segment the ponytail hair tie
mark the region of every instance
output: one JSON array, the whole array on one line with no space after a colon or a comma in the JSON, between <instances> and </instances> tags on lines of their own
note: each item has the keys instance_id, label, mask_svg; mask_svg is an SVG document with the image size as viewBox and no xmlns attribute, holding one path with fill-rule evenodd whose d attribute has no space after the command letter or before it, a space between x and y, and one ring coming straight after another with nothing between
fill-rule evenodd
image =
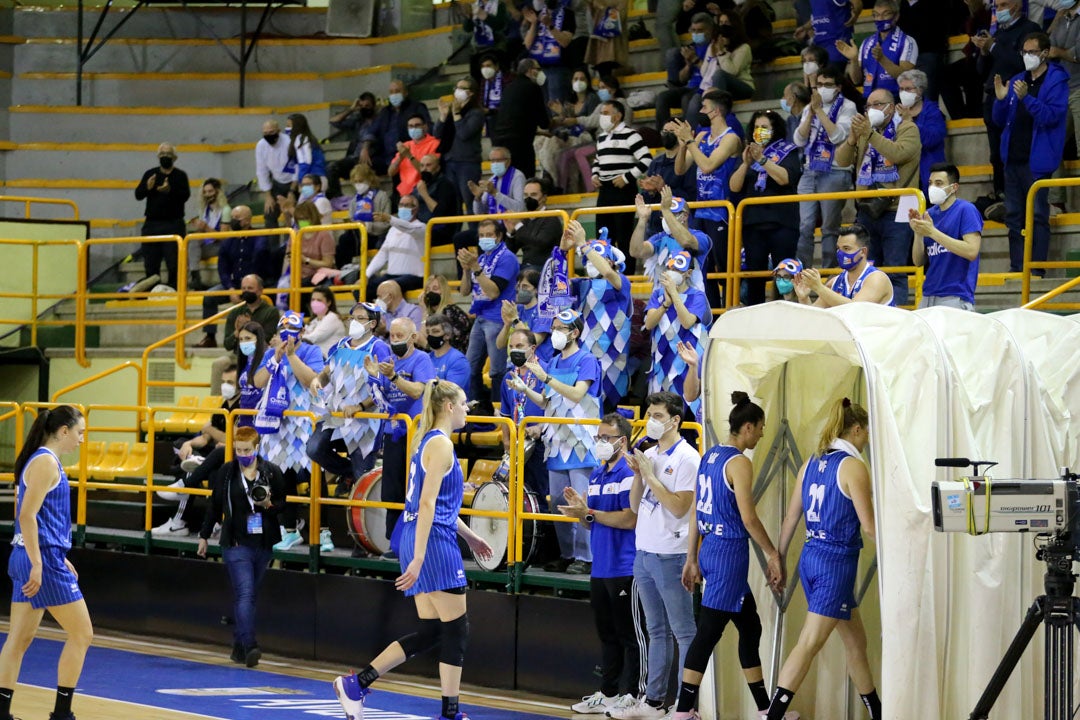
<instances>
[{"instance_id":1,"label":"ponytail hair tie","mask_svg":"<svg viewBox=\"0 0 1080 720\"><path fill-rule=\"evenodd\" d=\"M842 401L842 407L847 408L851 407L851 402L849 398L845 397Z\"/></svg>"}]
</instances>

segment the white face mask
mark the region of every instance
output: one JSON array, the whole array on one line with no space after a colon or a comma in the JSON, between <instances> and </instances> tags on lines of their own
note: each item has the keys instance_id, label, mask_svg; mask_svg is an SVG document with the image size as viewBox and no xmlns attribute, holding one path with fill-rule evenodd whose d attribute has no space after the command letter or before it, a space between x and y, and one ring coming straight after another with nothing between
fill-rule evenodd
<instances>
[{"instance_id":1,"label":"white face mask","mask_svg":"<svg viewBox=\"0 0 1080 720\"><path fill-rule=\"evenodd\" d=\"M493 78L496 74L496 68L488 66L481 67L481 74L484 78L489 80Z\"/></svg>"},{"instance_id":2,"label":"white face mask","mask_svg":"<svg viewBox=\"0 0 1080 720\"><path fill-rule=\"evenodd\" d=\"M462 103L466 102L469 98L469 91L461 88L457 88L454 92L454 97L458 102Z\"/></svg>"},{"instance_id":3,"label":"white face mask","mask_svg":"<svg viewBox=\"0 0 1080 720\"><path fill-rule=\"evenodd\" d=\"M662 229L665 234L671 234L670 228L666 218L661 218Z\"/></svg>"},{"instance_id":4,"label":"white face mask","mask_svg":"<svg viewBox=\"0 0 1080 720\"><path fill-rule=\"evenodd\" d=\"M614 126L613 118L609 115L601 115L599 118L599 126L602 131L606 133L611 131Z\"/></svg>"},{"instance_id":5,"label":"white face mask","mask_svg":"<svg viewBox=\"0 0 1080 720\"><path fill-rule=\"evenodd\" d=\"M1038 53L1033 54L1027 53L1023 53L1023 60L1025 68L1028 72L1032 72L1040 66L1043 61Z\"/></svg>"},{"instance_id":6,"label":"white face mask","mask_svg":"<svg viewBox=\"0 0 1080 720\"><path fill-rule=\"evenodd\" d=\"M586 267L585 267L588 277L592 279L597 279L601 277L601 273L599 271L596 266L591 263L586 263Z\"/></svg>"},{"instance_id":7,"label":"white face mask","mask_svg":"<svg viewBox=\"0 0 1080 720\"><path fill-rule=\"evenodd\" d=\"M872 108L868 110L867 117L872 127L877 128L884 124L886 117L884 112L876 108Z\"/></svg>"},{"instance_id":8,"label":"white face mask","mask_svg":"<svg viewBox=\"0 0 1080 720\"><path fill-rule=\"evenodd\" d=\"M379 297L374 303L379 310L383 312L387 311L388 307L386 301Z\"/></svg>"},{"instance_id":9,"label":"white face mask","mask_svg":"<svg viewBox=\"0 0 1080 720\"><path fill-rule=\"evenodd\" d=\"M945 188L934 186L930 186L928 190L928 198L931 203L936 206L942 205L948 198L951 194L951 191Z\"/></svg>"},{"instance_id":10,"label":"white face mask","mask_svg":"<svg viewBox=\"0 0 1080 720\"><path fill-rule=\"evenodd\" d=\"M354 185L355 193L362 195L367 193L371 186L367 183L358 183Z\"/></svg>"},{"instance_id":11,"label":"white face mask","mask_svg":"<svg viewBox=\"0 0 1080 720\"><path fill-rule=\"evenodd\" d=\"M837 89L829 87L831 88L819 88L818 92L824 104L831 104L835 100Z\"/></svg>"},{"instance_id":12,"label":"white face mask","mask_svg":"<svg viewBox=\"0 0 1080 720\"><path fill-rule=\"evenodd\" d=\"M350 338L357 340L361 339L367 335L368 331L368 323L366 322L362 323L354 319L350 321L349 328L349 334Z\"/></svg>"},{"instance_id":13,"label":"white face mask","mask_svg":"<svg viewBox=\"0 0 1080 720\"><path fill-rule=\"evenodd\" d=\"M683 278L683 274L677 271L668 269L664 271L664 275L669 279L677 286L681 285Z\"/></svg>"},{"instance_id":14,"label":"white face mask","mask_svg":"<svg viewBox=\"0 0 1080 720\"><path fill-rule=\"evenodd\" d=\"M594 454L597 460L605 464L615 453L615 446L610 442L602 440L598 440L595 445L594 450Z\"/></svg>"},{"instance_id":15,"label":"white face mask","mask_svg":"<svg viewBox=\"0 0 1080 720\"><path fill-rule=\"evenodd\" d=\"M649 439L658 440L664 435L667 430L667 424L654 418L648 418L646 425L646 434Z\"/></svg>"},{"instance_id":16,"label":"white face mask","mask_svg":"<svg viewBox=\"0 0 1080 720\"><path fill-rule=\"evenodd\" d=\"M535 77L535 81L538 86L543 86L546 82L546 76L545 71L541 70L537 72Z\"/></svg>"},{"instance_id":17,"label":"white face mask","mask_svg":"<svg viewBox=\"0 0 1080 720\"><path fill-rule=\"evenodd\" d=\"M914 106L918 100L918 94L914 92L901 90L899 93L900 102L902 106L909 108Z\"/></svg>"},{"instance_id":18,"label":"white face mask","mask_svg":"<svg viewBox=\"0 0 1080 720\"><path fill-rule=\"evenodd\" d=\"M572 86L573 90L578 93L584 93L587 88L587 83L582 80L576 80L578 81L573 81Z\"/></svg>"},{"instance_id":19,"label":"white face mask","mask_svg":"<svg viewBox=\"0 0 1080 720\"><path fill-rule=\"evenodd\" d=\"M227 383L223 382L221 385L221 391L223 399L227 400L233 398L236 393L236 385L232 383Z\"/></svg>"},{"instance_id":20,"label":"white face mask","mask_svg":"<svg viewBox=\"0 0 1080 720\"><path fill-rule=\"evenodd\" d=\"M553 348L558 351L562 351L567 345L569 341L568 333L562 330L553 330L550 337Z\"/></svg>"},{"instance_id":21,"label":"white face mask","mask_svg":"<svg viewBox=\"0 0 1080 720\"><path fill-rule=\"evenodd\" d=\"M819 71L819 67L817 63L811 61L809 62L804 62L802 66L804 75L815 75Z\"/></svg>"}]
</instances>

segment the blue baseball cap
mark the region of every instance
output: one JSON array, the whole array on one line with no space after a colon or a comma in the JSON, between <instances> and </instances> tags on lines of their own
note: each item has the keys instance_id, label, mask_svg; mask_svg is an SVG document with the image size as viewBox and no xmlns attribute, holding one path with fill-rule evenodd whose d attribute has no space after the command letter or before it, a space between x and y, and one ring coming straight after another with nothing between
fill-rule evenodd
<instances>
[{"instance_id":1,"label":"blue baseball cap","mask_svg":"<svg viewBox=\"0 0 1080 720\"><path fill-rule=\"evenodd\" d=\"M693 260L692 256L686 251L682 251L669 257L666 263L666 268L681 272L685 272L692 268Z\"/></svg>"},{"instance_id":2,"label":"blue baseball cap","mask_svg":"<svg viewBox=\"0 0 1080 720\"><path fill-rule=\"evenodd\" d=\"M788 258L779 262L773 270L774 274L782 270L787 272L793 276L803 271L803 264L798 259Z\"/></svg>"}]
</instances>

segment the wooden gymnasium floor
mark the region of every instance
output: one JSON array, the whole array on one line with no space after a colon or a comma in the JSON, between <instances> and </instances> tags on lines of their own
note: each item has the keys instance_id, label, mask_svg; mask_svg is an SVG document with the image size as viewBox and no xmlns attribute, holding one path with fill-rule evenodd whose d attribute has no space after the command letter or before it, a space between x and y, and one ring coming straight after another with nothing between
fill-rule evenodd
<instances>
[{"instance_id":1,"label":"wooden gymnasium floor","mask_svg":"<svg viewBox=\"0 0 1080 720\"><path fill-rule=\"evenodd\" d=\"M251 671L228 661L228 649L156 638L101 632L95 636L72 707L79 720L295 720L345 717L331 687L332 678L344 668L265 655L257 668ZM63 635L58 629L44 625L25 658L11 709L15 717L24 720L45 720L52 710L55 691L55 669ZM430 680L393 674L386 680L380 680L365 706L365 720L429 720L439 714L439 686ZM545 697L466 686L461 693L462 709L474 720L536 720L537 716L553 718L571 717L569 704L577 700ZM7 630L7 621L0 621L0 631Z\"/></svg>"}]
</instances>

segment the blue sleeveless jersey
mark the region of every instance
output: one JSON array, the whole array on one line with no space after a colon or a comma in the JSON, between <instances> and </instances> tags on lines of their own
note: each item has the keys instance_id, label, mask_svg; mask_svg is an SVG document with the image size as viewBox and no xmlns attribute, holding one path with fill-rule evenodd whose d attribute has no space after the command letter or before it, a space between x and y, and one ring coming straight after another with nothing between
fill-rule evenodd
<instances>
[{"instance_id":1,"label":"blue sleeveless jersey","mask_svg":"<svg viewBox=\"0 0 1080 720\"><path fill-rule=\"evenodd\" d=\"M838 483L838 471L843 460L851 456L842 450L831 450L822 456L814 456L809 460L803 480L802 499L806 525L806 546L844 554L857 555L862 547L861 525L852 500L842 492Z\"/></svg>"},{"instance_id":2,"label":"blue sleeveless jersey","mask_svg":"<svg viewBox=\"0 0 1080 720\"><path fill-rule=\"evenodd\" d=\"M456 531L459 512L462 505L464 477L455 452L451 469L443 476L436 502L433 524L452 528ZM424 436L411 460L411 475L412 479L405 505L404 519L405 523L415 523L418 514L422 487L425 481L426 472L422 465L421 460L426 445L432 438L440 435L445 436L440 430L431 430Z\"/></svg>"},{"instance_id":3,"label":"blue sleeveless jersey","mask_svg":"<svg viewBox=\"0 0 1080 720\"><path fill-rule=\"evenodd\" d=\"M18 480L14 532L17 537L22 535L19 518L22 504L26 492L25 470L40 456L47 455L55 462L59 473L59 482L46 493L42 505L37 514L39 548L60 548L66 551L71 548L71 523L69 482L60 459L51 451L43 447L32 453Z\"/></svg>"},{"instance_id":4,"label":"blue sleeveless jersey","mask_svg":"<svg viewBox=\"0 0 1080 720\"><path fill-rule=\"evenodd\" d=\"M705 454L699 467L698 480L697 521L703 541L711 537L727 539L744 539L749 537L741 518L734 491L728 484L726 477L726 467L731 460L742 454L737 448L727 445L718 445L709 449Z\"/></svg>"},{"instance_id":5,"label":"blue sleeveless jersey","mask_svg":"<svg viewBox=\"0 0 1080 720\"><path fill-rule=\"evenodd\" d=\"M740 159L740 154L736 153L712 171L707 173L698 168L697 175L697 200L701 201L714 200L725 200L729 198L729 180L731 175L738 166ZM729 127L714 138L709 130L699 146L700 151L706 156L710 156L728 134L734 133L733 129ZM722 207L705 207L694 210L694 217L719 221L727 221L727 209Z\"/></svg>"}]
</instances>

